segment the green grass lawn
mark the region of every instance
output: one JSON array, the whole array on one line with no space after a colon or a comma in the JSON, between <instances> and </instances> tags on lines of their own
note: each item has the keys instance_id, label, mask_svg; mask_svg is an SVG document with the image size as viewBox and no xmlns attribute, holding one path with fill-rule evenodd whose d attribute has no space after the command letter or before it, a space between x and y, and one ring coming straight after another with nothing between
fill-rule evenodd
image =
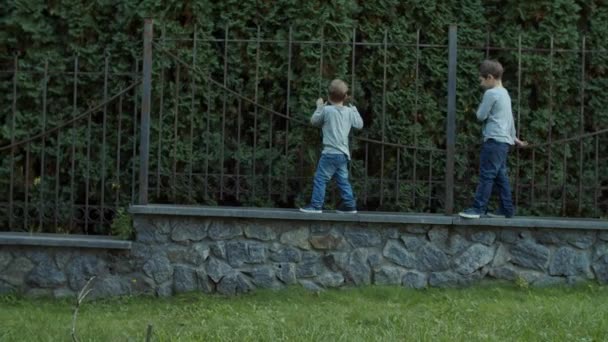
<instances>
[{"instance_id":1,"label":"green grass lawn","mask_svg":"<svg viewBox=\"0 0 608 342\"><path fill-rule=\"evenodd\" d=\"M608 341L608 287L591 284L571 288L562 287L531 289L509 285L480 286L462 289L431 289L418 291L395 287L370 287L328 291L317 294L296 287L277 292L263 291L231 298L212 295L188 294L166 299L139 297L84 302L76 326L81 341L144 341L148 323L153 325L154 341L214 341L218 340L257 341L295 340L300 341L561 341ZM73 301L6 297L0 297L0 341L69 341L73 306Z\"/></svg>"}]
</instances>

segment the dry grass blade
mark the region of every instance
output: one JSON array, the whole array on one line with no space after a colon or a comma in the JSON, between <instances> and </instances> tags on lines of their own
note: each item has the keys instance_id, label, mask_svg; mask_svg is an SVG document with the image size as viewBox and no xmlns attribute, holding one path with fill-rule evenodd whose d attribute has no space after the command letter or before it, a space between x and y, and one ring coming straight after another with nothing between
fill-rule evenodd
<instances>
[{"instance_id":1,"label":"dry grass blade","mask_svg":"<svg viewBox=\"0 0 608 342\"><path fill-rule=\"evenodd\" d=\"M89 279L82 289L80 291L77 297L76 303L72 319L72 325L71 336L73 341L75 342L79 341L76 334L76 323L79 310L80 306L83 301L88 295L92 290L91 286L92 282L95 278L94 276Z\"/></svg>"}]
</instances>

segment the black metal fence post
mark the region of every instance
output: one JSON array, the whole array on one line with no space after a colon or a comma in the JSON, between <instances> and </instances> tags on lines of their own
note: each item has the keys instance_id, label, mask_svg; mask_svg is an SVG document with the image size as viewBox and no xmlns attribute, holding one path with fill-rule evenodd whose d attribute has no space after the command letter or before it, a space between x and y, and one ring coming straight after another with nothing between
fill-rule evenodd
<instances>
[{"instance_id":1,"label":"black metal fence post","mask_svg":"<svg viewBox=\"0 0 608 342\"><path fill-rule=\"evenodd\" d=\"M453 212L454 190L454 173L455 151L456 121L455 119L456 111L456 76L457 54L457 25L450 25L449 31L448 48L448 79L447 87L448 89L447 114L446 169L446 186L445 213L450 216Z\"/></svg>"},{"instance_id":2,"label":"black metal fence post","mask_svg":"<svg viewBox=\"0 0 608 342\"><path fill-rule=\"evenodd\" d=\"M153 19L147 18L144 24L144 40L142 78L142 97L141 120L140 150L139 195L139 204L143 205L148 203L148 184L149 148L151 94L152 60Z\"/></svg>"}]
</instances>

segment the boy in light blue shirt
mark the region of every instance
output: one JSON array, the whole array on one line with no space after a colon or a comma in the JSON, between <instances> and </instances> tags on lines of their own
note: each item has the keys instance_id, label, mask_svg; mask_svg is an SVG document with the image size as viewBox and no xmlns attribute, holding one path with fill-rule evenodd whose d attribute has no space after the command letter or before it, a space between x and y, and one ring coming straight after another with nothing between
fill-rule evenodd
<instances>
[{"instance_id":1,"label":"boy in light blue shirt","mask_svg":"<svg viewBox=\"0 0 608 342\"><path fill-rule=\"evenodd\" d=\"M482 87L486 90L476 114L478 121L482 122L483 143L480 156L480 171L479 182L472 207L458 213L463 218L478 218L486 213L493 186L497 185L500 196L500 205L496 212L487 214L488 216L509 218L513 216L514 212L508 175L507 160L509 150L511 145L524 146L528 144L517 138L511 105L511 99L508 92L502 85L503 67L498 61L486 60L481 63L479 80Z\"/></svg>"},{"instance_id":2,"label":"boy in light blue shirt","mask_svg":"<svg viewBox=\"0 0 608 342\"><path fill-rule=\"evenodd\" d=\"M359 129L363 128L363 121L355 106L344 106L348 91L348 87L344 81L335 78L329 85L329 105L324 105L323 99L319 98L316 103L317 107L311 118L311 125L322 126L323 140L323 149L313 181L313 192L310 204L299 210L307 213L322 213L326 186L329 181L334 177L340 192L343 201L336 211L340 213L357 213L356 202L348 176L348 164L350 160L350 156L348 136L351 128Z\"/></svg>"}]
</instances>

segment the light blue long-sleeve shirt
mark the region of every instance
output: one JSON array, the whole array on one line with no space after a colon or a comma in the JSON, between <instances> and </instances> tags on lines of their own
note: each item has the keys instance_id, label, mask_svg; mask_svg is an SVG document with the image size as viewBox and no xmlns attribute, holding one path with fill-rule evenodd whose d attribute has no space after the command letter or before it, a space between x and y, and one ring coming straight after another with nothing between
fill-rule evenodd
<instances>
[{"instance_id":1,"label":"light blue long-sleeve shirt","mask_svg":"<svg viewBox=\"0 0 608 342\"><path fill-rule=\"evenodd\" d=\"M482 131L484 142L489 139L493 139L499 142L507 143L513 146L516 135L515 125L512 110L511 99L507 90L502 87L493 87L485 92L481 103L476 114L478 120L483 122Z\"/></svg>"},{"instance_id":2,"label":"light blue long-sleeve shirt","mask_svg":"<svg viewBox=\"0 0 608 342\"><path fill-rule=\"evenodd\" d=\"M363 127L363 121L356 107L350 106L321 105L316 108L311 118L311 124L318 126L322 125L323 141L323 149L322 153L329 154L336 154L343 153L350 159L349 143L348 136L351 128L360 129Z\"/></svg>"}]
</instances>

